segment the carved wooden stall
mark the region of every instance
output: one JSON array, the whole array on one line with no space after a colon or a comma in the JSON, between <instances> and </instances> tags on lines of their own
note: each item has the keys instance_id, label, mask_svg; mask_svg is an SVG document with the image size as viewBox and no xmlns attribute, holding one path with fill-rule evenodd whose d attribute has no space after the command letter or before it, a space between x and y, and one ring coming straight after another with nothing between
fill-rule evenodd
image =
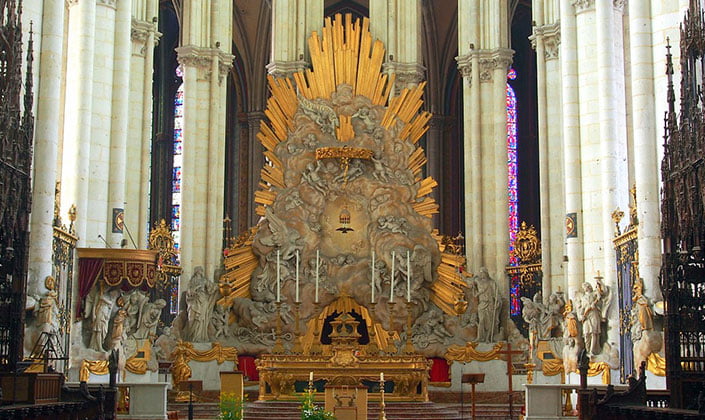
<instances>
[{"instance_id":1,"label":"carved wooden stall","mask_svg":"<svg viewBox=\"0 0 705 420\"><path fill-rule=\"evenodd\" d=\"M33 42L30 36L27 47L27 67L23 99L21 2L0 2L0 37L4 40L0 45L0 118L0 198L0 273L0 371L14 371L23 354L24 312L28 266L29 232L28 220L31 209L31 171L34 118L31 112L33 100L32 85Z\"/></svg>"},{"instance_id":2,"label":"carved wooden stall","mask_svg":"<svg viewBox=\"0 0 705 420\"><path fill-rule=\"evenodd\" d=\"M705 122L703 118L702 81L702 69L705 65L705 19L699 1L691 1L689 10L681 27L680 53L681 61L681 84L680 111L676 113L672 57L669 45L667 54L668 98L668 109L665 120L664 155L661 168L663 184L662 191L662 224L663 254L661 285L666 303L666 325L665 332L667 386L671 391L671 407L686 408L695 402L699 392L705 388L705 308L702 303L705 289L705 260L702 255L705 244L705 167Z\"/></svg>"}]
</instances>

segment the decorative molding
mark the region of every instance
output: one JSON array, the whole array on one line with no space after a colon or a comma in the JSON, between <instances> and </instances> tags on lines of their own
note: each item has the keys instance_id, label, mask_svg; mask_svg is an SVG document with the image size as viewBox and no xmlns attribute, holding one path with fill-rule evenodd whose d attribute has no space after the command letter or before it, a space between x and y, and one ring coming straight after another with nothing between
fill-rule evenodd
<instances>
[{"instance_id":1,"label":"decorative molding","mask_svg":"<svg viewBox=\"0 0 705 420\"><path fill-rule=\"evenodd\" d=\"M73 6L78 4L79 0L66 0L65 3L68 8L72 7Z\"/></svg>"},{"instance_id":2,"label":"decorative molding","mask_svg":"<svg viewBox=\"0 0 705 420\"><path fill-rule=\"evenodd\" d=\"M556 23L539 26L534 26L532 35L529 38L532 48L536 50L536 41L539 37L543 39L544 49L544 56L545 62L559 58L559 49L561 38L560 27L560 23L556 21Z\"/></svg>"},{"instance_id":3,"label":"decorative molding","mask_svg":"<svg viewBox=\"0 0 705 420\"><path fill-rule=\"evenodd\" d=\"M96 5L104 6L109 7L113 9L116 9L117 7L116 2L117 4L117 0L96 0Z\"/></svg>"},{"instance_id":4,"label":"decorative molding","mask_svg":"<svg viewBox=\"0 0 705 420\"><path fill-rule=\"evenodd\" d=\"M294 73L300 72L310 68L310 64L307 62L302 60L296 61L288 61L276 60L271 62L265 66L269 74L276 78L293 78Z\"/></svg>"},{"instance_id":5,"label":"decorative molding","mask_svg":"<svg viewBox=\"0 0 705 420\"><path fill-rule=\"evenodd\" d=\"M458 70L463 78L467 79L471 84L472 64L472 53L471 53L455 57L456 61L458 64Z\"/></svg>"},{"instance_id":6,"label":"decorative molding","mask_svg":"<svg viewBox=\"0 0 705 420\"><path fill-rule=\"evenodd\" d=\"M625 6L627 2L626 0L613 0L613 5L615 10L621 13L624 13L625 7Z\"/></svg>"},{"instance_id":7,"label":"decorative molding","mask_svg":"<svg viewBox=\"0 0 705 420\"><path fill-rule=\"evenodd\" d=\"M213 60L219 60L218 65L219 72L218 77L219 84L233 65L234 55L225 53L218 48L208 48L189 45L176 48L178 62L185 67L194 67L198 69L198 73L197 80L210 80L212 72L212 68Z\"/></svg>"},{"instance_id":8,"label":"decorative molding","mask_svg":"<svg viewBox=\"0 0 705 420\"><path fill-rule=\"evenodd\" d=\"M154 23L132 19L131 26L131 39L133 43L133 50L132 55L144 57L146 53L147 47L146 43L150 35L154 35L154 46L157 45L162 34L158 32Z\"/></svg>"},{"instance_id":9,"label":"decorative molding","mask_svg":"<svg viewBox=\"0 0 705 420\"><path fill-rule=\"evenodd\" d=\"M594 10L595 4L595 0L573 0L573 2L572 3L575 9L575 13L576 15L587 11Z\"/></svg>"},{"instance_id":10,"label":"decorative molding","mask_svg":"<svg viewBox=\"0 0 705 420\"><path fill-rule=\"evenodd\" d=\"M483 50L479 51L480 57L479 63L480 67L480 82L492 82L493 78L494 70L504 68L505 72L509 70L514 52L513 50L504 48L500 48L493 50Z\"/></svg>"},{"instance_id":11,"label":"decorative molding","mask_svg":"<svg viewBox=\"0 0 705 420\"><path fill-rule=\"evenodd\" d=\"M401 90L405 88L413 88L420 84L425 78L426 67L418 63L404 63L392 61L386 61L382 66L382 71L385 73L394 73L396 78L394 88L394 94L396 95L400 94Z\"/></svg>"},{"instance_id":12,"label":"decorative molding","mask_svg":"<svg viewBox=\"0 0 705 420\"><path fill-rule=\"evenodd\" d=\"M514 51L506 48L498 48L493 50L472 50L466 55L455 57L458 64L458 68L462 76L468 79L471 85L472 62L476 55L479 59L480 82L491 82L493 79L493 74L496 69L503 67L508 70L512 62Z\"/></svg>"}]
</instances>

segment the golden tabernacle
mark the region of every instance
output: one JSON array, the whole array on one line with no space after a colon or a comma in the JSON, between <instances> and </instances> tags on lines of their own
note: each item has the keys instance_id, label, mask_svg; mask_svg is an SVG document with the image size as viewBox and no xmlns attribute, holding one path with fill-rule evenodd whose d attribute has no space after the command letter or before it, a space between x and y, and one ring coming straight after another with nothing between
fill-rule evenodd
<instances>
[{"instance_id":1,"label":"golden tabernacle","mask_svg":"<svg viewBox=\"0 0 705 420\"><path fill-rule=\"evenodd\" d=\"M381 354L374 350L377 346L363 345L359 344L358 322L345 311L330 322L333 330L330 335L331 345L323 348L320 355L313 351L306 354L262 354L256 362L259 373L259 400L296 399L295 390L296 382L324 380L327 384L334 385L368 386L371 399L378 399L380 373L384 374L385 381L392 384L391 388L385 389L385 398L389 400L418 401L428 401L428 373L432 364L421 354Z\"/></svg>"}]
</instances>

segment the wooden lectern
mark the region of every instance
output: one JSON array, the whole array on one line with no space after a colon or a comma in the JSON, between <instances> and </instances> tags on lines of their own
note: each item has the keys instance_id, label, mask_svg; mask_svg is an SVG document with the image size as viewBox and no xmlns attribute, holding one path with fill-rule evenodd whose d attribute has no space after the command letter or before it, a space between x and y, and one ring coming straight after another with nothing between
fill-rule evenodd
<instances>
[{"instance_id":1,"label":"wooden lectern","mask_svg":"<svg viewBox=\"0 0 705 420\"><path fill-rule=\"evenodd\" d=\"M472 373L470 374L463 374L461 378L461 397L462 395L462 384L467 383L471 384L472 412L471 410L472 415L472 419L474 420L476 415L475 408L476 410L475 385L484 382L485 374L483 373Z\"/></svg>"}]
</instances>

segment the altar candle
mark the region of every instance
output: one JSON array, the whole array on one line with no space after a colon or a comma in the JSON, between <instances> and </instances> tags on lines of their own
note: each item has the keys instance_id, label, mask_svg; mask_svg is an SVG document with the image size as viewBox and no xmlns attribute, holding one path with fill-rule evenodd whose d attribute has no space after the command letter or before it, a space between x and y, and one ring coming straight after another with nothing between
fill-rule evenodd
<instances>
[{"instance_id":1,"label":"altar candle","mask_svg":"<svg viewBox=\"0 0 705 420\"><path fill-rule=\"evenodd\" d=\"M314 372L310 371L309 376L309 382L313 382L313 373Z\"/></svg>"},{"instance_id":2,"label":"altar candle","mask_svg":"<svg viewBox=\"0 0 705 420\"><path fill-rule=\"evenodd\" d=\"M277 298L276 302L279 303L280 301L280 250L277 250L277 275L276 280Z\"/></svg>"},{"instance_id":3,"label":"altar candle","mask_svg":"<svg viewBox=\"0 0 705 420\"><path fill-rule=\"evenodd\" d=\"M384 380L384 376L383 372L380 372L380 381L383 382Z\"/></svg>"},{"instance_id":4,"label":"altar candle","mask_svg":"<svg viewBox=\"0 0 705 420\"><path fill-rule=\"evenodd\" d=\"M372 251L371 276L372 274L371 281L371 303L375 303L375 253L376 252Z\"/></svg>"},{"instance_id":5,"label":"altar candle","mask_svg":"<svg viewBox=\"0 0 705 420\"><path fill-rule=\"evenodd\" d=\"M299 257L299 252L297 249L296 254L296 265L295 286L295 302L298 303L299 301L299 266L300 262Z\"/></svg>"},{"instance_id":6,"label":"altar candle","mask_svg":"<svg viewBox=\"0 0 705 420\"><path fill-rule=\"evenodd\" d=\"M317 250L316 253L316 264L315 285L315 303L318 303L319 299L319 275L320 263L319 250Z\"/></svg>"},{"instance_id":7,"label":"altar candle","mask_svg":"<svg viewBox=\"0 0 705 420\"><path fill-rule=\"evenodd\" d=\"M390 302L393 302L394 298L394 292L395 262L395 251L392 251L392 260L391 271L390 292Z\"/></svg>"},{"instance_id":8,"label":"altar candle","mask_svg":"<svg viewBox=\"0 0 705 420\"><path fill-rule=\"evenodd\" d=\"M408 249L407 252L407 302L411 302L410 295L410 282L411 274L410 257L410 253Z\"/></svg>"}]
</instances>

